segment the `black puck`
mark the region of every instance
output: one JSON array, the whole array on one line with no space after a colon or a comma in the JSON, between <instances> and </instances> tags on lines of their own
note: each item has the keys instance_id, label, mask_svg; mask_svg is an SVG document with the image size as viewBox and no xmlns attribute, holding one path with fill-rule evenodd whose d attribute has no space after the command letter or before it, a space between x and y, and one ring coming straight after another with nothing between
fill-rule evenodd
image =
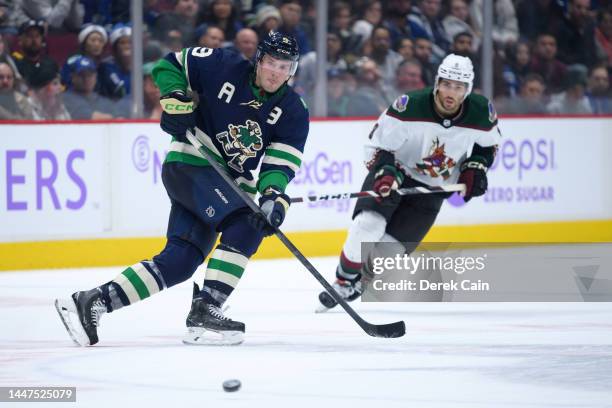
<instances>
[{"instance_id":1,"label":"black puck","mask_svg":"<svg viewBox=\"0 0 612 408\"><path fill-rule=\"evenodd\" d=\"M239 380L235 379L231 379L223 382L222 386L223 386L224 391L229 392L235 392L239 390L241 386L241 382Z\"/></svg>"}]
</instances>

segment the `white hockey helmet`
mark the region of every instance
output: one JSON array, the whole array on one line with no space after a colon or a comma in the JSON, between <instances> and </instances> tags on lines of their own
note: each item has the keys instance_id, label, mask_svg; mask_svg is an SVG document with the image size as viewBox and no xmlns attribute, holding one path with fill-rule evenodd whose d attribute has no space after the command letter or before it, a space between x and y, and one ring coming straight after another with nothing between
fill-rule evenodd
<instances>
[{"instance_id":1,"label":"white hockey helmet","mask_svg":"<svg viewBox=\"0 0 612 408\"><path fill-rule=\"evenodd\" d=\"M434 84L434 94L437 92L439 79L445 79L467 83L467 89L463 99L464 101L471 92L473 87L474 73L473 65L469 57L460 56L455 54L449 54L442 61L438 68Z\"/></svg>"}]
</instances>

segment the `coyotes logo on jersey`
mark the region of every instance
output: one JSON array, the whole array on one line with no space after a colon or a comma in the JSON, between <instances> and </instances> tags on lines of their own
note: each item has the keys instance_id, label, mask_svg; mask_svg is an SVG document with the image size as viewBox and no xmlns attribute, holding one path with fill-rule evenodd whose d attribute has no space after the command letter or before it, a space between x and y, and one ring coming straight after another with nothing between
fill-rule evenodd
<instances>
[{"instance_id":1,"label":"coyotes logo on jersey","mask_svg":"<svg viewBox=\"0 0 612 408\"><path fill-rule=\"evenodd\" d=\"M445 180L450 177L453 167L455 167L456 163L452 158L446 156L444 144L440 145L439 139L437 138L432 142L432 146L430 150L429 155L423 158L421 163L416 164L416 169L419 174L429 176L433 178L437 177L441 177Z\"/></svg>"}]
</instances>

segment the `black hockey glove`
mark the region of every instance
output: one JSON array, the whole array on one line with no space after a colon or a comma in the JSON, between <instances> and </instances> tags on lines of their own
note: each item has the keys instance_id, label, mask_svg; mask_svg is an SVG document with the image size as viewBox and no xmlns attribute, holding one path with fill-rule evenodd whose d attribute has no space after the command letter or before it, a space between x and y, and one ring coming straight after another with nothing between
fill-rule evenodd
<instances>
[{"instance_id":1,"label":"black hockey glove","mask_svg":"<svg viewBox=\"0 0 612 408\"><path fill-rule=\"evenodd\" d=\"M259 199L259 205L265 217L259 213L252 213L248 219L250 224L255 228L259 230L266 236L272 235L274 232L274 227L279 227L284 220L285 216L290 204L290 198L278 188L274 186L270 186L264 191Z\"/></svg>"},{"instance_id":2,"label":"black hockey glove","mask_svg":"<svg viewBox=\"0 0 612 408\"><path fill-rule=\"evenodd\" d=\"M486 165L486 161L484 159L477 156L472 156L462 163L460 176L458 182L466 185L466 191L463 197L464 201L467 202L473 197L477 197L483 195L486 191L488 187L488 184L486 172L488 169Z\"/></svg>"},{"instance_id":3,"label":"black hockey glove","mask_svg":"<svg viewBox=\"0 0 612 408\"><path fill-rule=\"evenodd\" d=\"M187 130L196 126L194 112L195 104L191 96L179 90L163 95L159 100L163 110L160 124L162 129L166 132L172 135L184 135Z\"/></svg>"}]
</instances>

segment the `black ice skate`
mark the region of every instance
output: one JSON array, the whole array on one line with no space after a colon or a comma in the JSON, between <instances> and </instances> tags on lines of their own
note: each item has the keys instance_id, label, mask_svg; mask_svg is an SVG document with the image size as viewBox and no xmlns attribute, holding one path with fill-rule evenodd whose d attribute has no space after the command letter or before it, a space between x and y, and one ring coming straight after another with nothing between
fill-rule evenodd
<instances>
[{"instance_id":1,"label":"black ice skate","mask_svg":"<svg viewBox=\"0 0 612 408\"><path fill-rule=\"evenodd\" d=\"M348 302L350 302L360 297L362 293L362 285L360 280L351 281L338 278L332 285L332 286L341 297ZM325 312L335 307L338 303L328 292L324 291L319 294L319 299L320 305L316 312L319 313Z\"/></svg>"},{"instance_id":2,"label":"black ice skate","mask_svg":"<svg viewBox=\"0 0 612 408\"><path fill-rule=\"evenodd\" d=\"M55 299L55 305L56 309L71 338L77 345L84 346L93 345L98 342L97 329L99 325L101 315L108 312L99 289L96 288L91 290L76 292L68 299Z\"/></svg>"},{"instance_id":3,"label":"black ice skate","mask_svg":"<svg viewBox=\"0 0 612 408\"><path fill-rule=\"evenodd\" d=\"M194 297L192 300L191 309L186 319L187 333L183 340L184 344L205 345L236 345L242 343L244 339L245 325L244 323L232 320L224 316L222 310L218 307L210 303L206 303L204 299L195 296L199 291L197 284L194 284Z\"/></svg>"}]
</instances>

